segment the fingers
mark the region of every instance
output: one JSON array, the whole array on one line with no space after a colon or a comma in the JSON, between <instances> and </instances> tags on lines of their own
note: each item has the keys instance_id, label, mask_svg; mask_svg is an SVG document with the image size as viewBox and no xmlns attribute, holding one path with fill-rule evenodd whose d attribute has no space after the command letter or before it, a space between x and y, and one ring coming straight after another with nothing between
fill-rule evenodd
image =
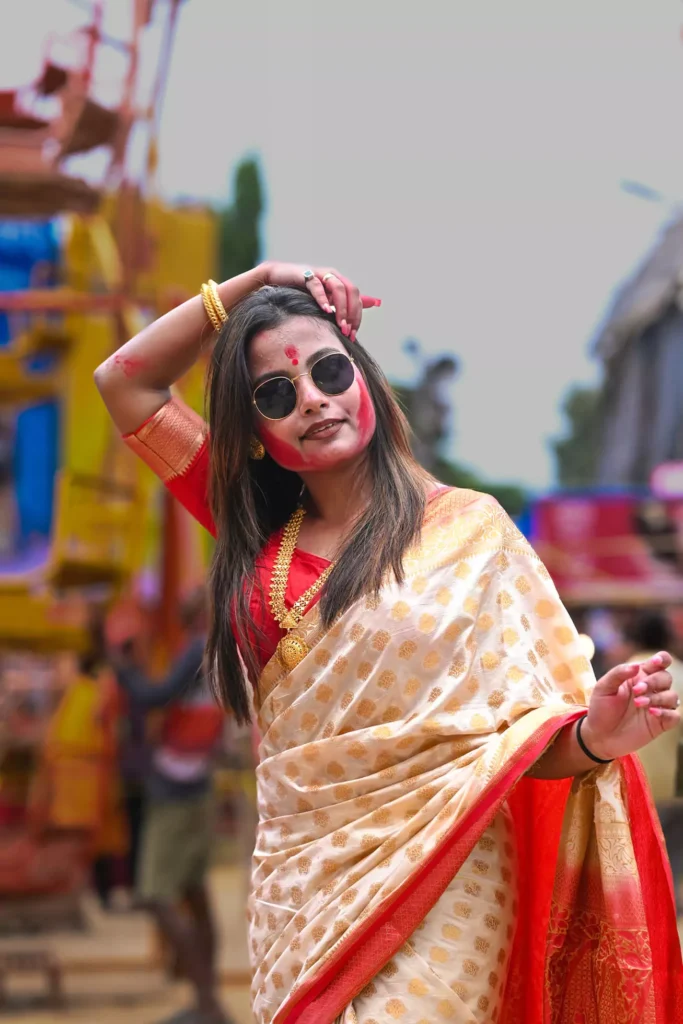
<instances>
[{"instance_id":1,"label":"fingers","mask_svg":"<svg viewBox=\"0 0 683 1024\"><path fill-rule=\"evenodd\" d=\"M661 692L650 694L650 710L661 709L665 709L676 710L679 705L679 699L677 693L673 690L669 689Z\"/></svg>"},{"instance_id":2,"label":"fingers","mask_svg":"<svg viewBox=\"0 0 683 1024\"><path fill-rule=\"evenodd\" d=\"M671 730L680 727L681 717L680 711L676 710L659 708L651 708L650 711L655 728L662 732ZM656 732L653 737L656 738Z\"/></svg>"},{"instance_id":3,"label":"fingers","mask_svg":"<svg viewBox=\"0 0 683 1024\"><path fill-rule=\"evenodd\" d=\"M672 664L672 656L667 652L660 652L641 664L640 668L646 675L650 675L663 669L667 669Z\"/></svg>"},{"instance_id":4,"label":"fingers","mask_svg":"<svg viewBox=\"0 0 683 1024\"><path fill-rule=\"evenodd\" d=\"M660 670L655 672L633 685L632 690L635 706L642 709L647 709L654 717L661 717L665 711L670 710L674 711L679 707L680 701L678 694L672 688L672 676L668 671Z\"/></svg>"},{"instance_id":5,"label":"fingers","mask_svg":"<svg viewBox=\"0 0 683 1024\"><path fill-rule=\"evenodd\" d=\"M306 284L307 289L326 313L334 313L340 331L354 343L361 323L363 309L381 306L382 300L373 296L361 295L357 287L348 279L332 268L316 268L315 275Z\"/></svg>"},{"instance_id":6,"label":"fingers","mask_svg":"<svg viewBox=\"0 0 683 1024\"><path fill-rule=\"evenodd\" d=\"M315 276L306 282L306 287L310 294L317 301L320 306L326 313L330 313L331 311L326 290L322 282L319 277Z\"/></svg>"},{"instance_id":7,"label":"fingers","mask_svg":"<svg viewBox=\"0 0 683 1024\"><path fill-rule=\"evenodd\" d=\"M340 329L347 338L350 335L351 327L347 321L348 312L347 305L347 292L345 284L340 277L335 271L330 269L318 273L324 278L323 285L328 297L328 302L335 307L336 315L336 319Z\"/></svg>"},{"instance_id":8,"label":"fingers","mask_svg":"<svg viewBox=\"0 0 683 1024\"><path fill-rule=\"evenodd\" d=\"M341 275L338 275L346 290L347 304L347 320L350 328L349 335L353 335L352 340L355 340L355 334L360 326L362 315L362 307L359 290L350 280Z\"/></svg>"},{"instance_id":9,"label":"fingers","mask_svg":"<svg viewBox=\"0 0 683 1024\"><path fill-rule=\"evenodd\" d=\"M607 673L597 682L596 689L600 694L605 695L616 694L624 683L634 678L638 674L640 667L637 663L620 665L612 669Z\"/></svg>"},{"instance_id":10,"label":"fingers","mask_svg":"<svg viewBox=\"0 0 683 1024\"><path fill-rule=\"evenodd\" d=\"M672 677L670 673L666 671L660 671L635 684L632 689L635 696L649 692L654 692L665 691L671 689L672 683Z\"/></svg>"}]
</instances>

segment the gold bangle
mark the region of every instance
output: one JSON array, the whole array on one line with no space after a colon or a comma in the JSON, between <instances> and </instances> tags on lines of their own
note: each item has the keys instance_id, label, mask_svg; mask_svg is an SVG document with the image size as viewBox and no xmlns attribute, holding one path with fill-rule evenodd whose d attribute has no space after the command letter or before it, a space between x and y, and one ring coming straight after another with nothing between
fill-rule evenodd
<instances>
[{"instance_id":1,"label":"gold bangle","mask_svg":"<svg viewBox=\"0 0 683 1024\"><path fill-rule=\"evenodd\" d=\"M211 279L209 279L208 283L214 303L214 307L222 323L228 321L228 314L220 298L218 291L218 287L215 281Z\"/></svg>"},{"instance_id":2,"label":"gold bangle","mask_svg":"<svg viewBox=\"0 0 683 1024\"><path fill-rule=\"evenodd\" d=\"M209 286L206 284L202 284L201 289L201 295L205 310L212 325L215 331L219 331L221 327L221 323L220 318L215 310L213 303L213 298Z\"/></svg>"},{"instance_id":3,"label":"gold bangle","mask_svg":"<svg viewBox=\"0 0 683 1024\"><path fill-rule=\"evenodd\" d=\"M201 285L201 295L206 312L216 332L220 331L222 324L228 320L228 315L219 297L216 283L212 279L208 282Z\"/></svg>"}]
</instances>

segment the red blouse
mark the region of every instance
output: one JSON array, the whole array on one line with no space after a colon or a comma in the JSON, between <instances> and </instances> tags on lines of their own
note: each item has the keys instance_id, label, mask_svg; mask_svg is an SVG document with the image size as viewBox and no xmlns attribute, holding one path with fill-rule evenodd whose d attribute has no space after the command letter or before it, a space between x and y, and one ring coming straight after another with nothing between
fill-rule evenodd
<instances>
[{"instance_id":1,"label":"red blouse","mask_svg":"<svg viewBox=\"0 0 683 1024\"><path fill-rule=\"evenodd\" d=\"M177 399L172 399L133 434L123 436L124 440L157 474L177 500L215 537L216 531L208 500L208 487L210 466L208 440L205 423L199 416ZM246 643L256 653L261 670L272 657L279 641L285 634L273 617L269 607L270 581L282 534L281 529L269 538L256 563L257 579L261 589L255 587L250 599L250 610L261 635L251 637L235 636L243 655ZM317 580L330 561L297 548L293 554L285 598L288 608ZM320 597L317 593L308 607L313 606Z\"/></svg>"},{"instance_id":2,"label":"red blouse","mask_svg":"<svg viewBox=\"0 0 683 1024\"><path fill-rule=\"evenodd\" d=\"M257 579L262 589L262 595L256 587L250 599L250 609L254 622L264 635L248 638L251 649L256 653L260 668L264 667L273 655L279 641L286 633L277 623L269 607L269 591L274 564L278 552L283 530L281 529L271 536L262 550L256 565ZM293 555L288 578L285 599L286 606L290 608L307 589L314 584L329 564L329 560L311 553L296 548ZM312 607L321 596L318 592L309 603L308 608ZM238 644L243 651L243 637L236 636Z\"/></svg>"}]
</instances>

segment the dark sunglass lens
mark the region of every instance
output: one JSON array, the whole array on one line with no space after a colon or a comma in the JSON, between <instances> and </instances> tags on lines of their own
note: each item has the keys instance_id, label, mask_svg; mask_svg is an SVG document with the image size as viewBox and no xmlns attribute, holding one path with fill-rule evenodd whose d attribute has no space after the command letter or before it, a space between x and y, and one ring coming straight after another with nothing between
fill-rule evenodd
<instances>
[{"instance_id":1,"label":"dark sunglass lens","mask_svg":"<svg viewBox=\"0 0 683 1024\"><path fill-rule=\"evenodd\" d=\"M254 400L257 408L262 415L270 419L281 419L291 414L296 405L296 392L294 384L288 378L280 377L265 382L256 389L254 395Z\"/></svg>"},{"instance_id":2,"label":"dark sunglass lens","mask_svg":"<svg viewBox=\"0 0 683 1024\"><path fill-rule=\"evenodd\" d=\"M337 395L341 394L350 388L354 379L354 366L348 357L340 353L327 355L316 362L312 368L311 375L314 382L321 391L328 395Z\"/></svg>"}]
</instances>

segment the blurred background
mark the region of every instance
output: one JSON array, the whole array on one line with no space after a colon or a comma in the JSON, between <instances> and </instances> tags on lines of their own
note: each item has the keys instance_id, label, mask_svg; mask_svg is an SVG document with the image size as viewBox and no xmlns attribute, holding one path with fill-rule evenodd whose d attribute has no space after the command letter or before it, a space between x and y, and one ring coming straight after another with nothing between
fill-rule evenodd
<instances>
[{"instance_id":1,"label":"blurred background","mask_svg":"<svg viewBox=\"0 0 683 1024\"><path fill-rule=\"evenodd\" d=\"M91 380L94 368L145 323L196 293L202 281L230 277L266 258L335 265L384 305L367 313L359 339L379 357L408 413L419 459L446 483L487 490L502 502L546 562L598 672L664 647L683 660L683 141L676 128L683 98L682 12L676 0L491 1L346 0L342 6L205 0L24 0L0 5L0 1015L25 1022L170 1020L187 1001L181 967L135 899L136 856L145 814L147 760L164 727L164 710L144 713L120 690L101 653L107 645L135 646L152 678L163 679L185 643L180 602L204 580L212 542L119 441ZM224 1001L237 1021L249 1022L244 907L253 820L252 737L226 725L211 763L211 785L217 805L209 886L220 939L219 974ZM683 777L678 736L645 759L676 875L683 874ZM180 383L183 399L202 411L204 365ZM683 666L674 661L674 679L683 694Z\"/></svg>"}]
</instances>

